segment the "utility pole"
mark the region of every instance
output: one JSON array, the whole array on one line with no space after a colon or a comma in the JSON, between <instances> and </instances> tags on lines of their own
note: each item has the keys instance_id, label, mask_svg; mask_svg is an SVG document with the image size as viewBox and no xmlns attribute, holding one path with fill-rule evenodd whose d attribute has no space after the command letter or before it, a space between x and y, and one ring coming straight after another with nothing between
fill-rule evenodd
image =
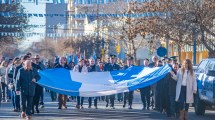
<instances>
[{"instance_id":1,"label":"utility pole","mask_svg":"<svg viewBox=\"0 0 215 120\"><path fill-rule=\"evenodd\" d=\"M194 26L193 31L193 64L196 65L196 28Z\"/></svg>"}]
</instances>

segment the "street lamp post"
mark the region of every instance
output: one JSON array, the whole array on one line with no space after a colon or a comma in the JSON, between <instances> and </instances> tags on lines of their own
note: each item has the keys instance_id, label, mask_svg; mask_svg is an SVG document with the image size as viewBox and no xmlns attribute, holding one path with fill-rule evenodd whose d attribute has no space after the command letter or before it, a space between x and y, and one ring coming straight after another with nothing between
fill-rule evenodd
<instances>
[{"instance_id":1,"label":"street lamp post","mask_svg":"<svg viewBox=\"0 0 215 120\"><path fill-rule=\"evenodd\" d=\"M193 64L196 65L196 28L194 26L193 31Z\"/></svg>"}]
</instances>

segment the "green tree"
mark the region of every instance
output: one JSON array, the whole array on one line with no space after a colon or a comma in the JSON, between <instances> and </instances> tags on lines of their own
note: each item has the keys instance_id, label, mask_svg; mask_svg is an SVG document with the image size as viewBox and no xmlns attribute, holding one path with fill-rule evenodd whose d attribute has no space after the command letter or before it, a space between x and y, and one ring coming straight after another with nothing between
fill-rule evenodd
<instances>
[{"instance_id":1,"label":"green tree","mask_svg":"<svg viewBox=\"0 0 215 120\"><path fill-rule=\"evenodd\" d=\"M0 16L0 24L11 25L16 25L27 24L28 22L27 16L20 16L14 15L16 16ZM0 10L1 14L3 12L20 13L24 13L24 9L26 9L20 4L0 4ZM23 40L24 36L18 37L6 36L0 35L0 47L4 47L15 43L18 41ZM22 33L26 30L27 30L28 27L26 26L22 26L24 27L16 27L12 28L6 27L0 27L0 32L17 32Z\"/></svg>"}]
</instances>

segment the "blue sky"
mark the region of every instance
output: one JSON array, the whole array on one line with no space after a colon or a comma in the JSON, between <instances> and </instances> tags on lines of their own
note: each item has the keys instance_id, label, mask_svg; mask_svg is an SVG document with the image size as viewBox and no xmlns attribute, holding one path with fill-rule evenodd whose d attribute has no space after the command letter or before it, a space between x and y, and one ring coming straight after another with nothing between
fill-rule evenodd
<instances>
[{"instance_id":1,"label":"blue sky","mask_svg":"<svg viewBox=\"0 0 215 120\"><path fill-rule=\"evenodd\" d=\"M22 4L26 9L25 8L26 13L38 13L45 14L46 4L40 4L36 5L35 3L22 3ZM42 39L40 36L32 36L34 37L29 37L24 41L21 43L20 47L23 49L29 46L29 44L30 46L32 42L34 42L38 41ZM31 17L30 19L29 17L29 23L27 24L43 25L45 25L45 17ZM33 28L35 29L31 29L33 30L29 32L44 33L45 33L45 29L43 28Z\"/></svg>"}]
</instances>

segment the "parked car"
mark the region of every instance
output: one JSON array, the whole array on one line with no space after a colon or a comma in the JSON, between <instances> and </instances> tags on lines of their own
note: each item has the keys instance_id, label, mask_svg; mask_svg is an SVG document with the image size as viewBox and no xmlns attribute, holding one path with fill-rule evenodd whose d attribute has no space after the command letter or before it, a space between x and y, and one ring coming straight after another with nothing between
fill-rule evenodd
<instances>
[{"instance_id":1,"label":"parked car","mask_svg":"<svg viewBox=\"0 0 215 120\"><path fill-rule=\"evenodd\" d=\"M205 114L205 110L207 107L208 106L213 107L211 106L215 105L215 59L204 59L206 60L202 60L195 71L195 73L197 80L197 85L198 89L197 90L197 94L195 96L195 113L198 115L203 115Z\"/></svg>"},{"instance_id":2,"label":"parked car","mask_svg":"<svg viewBox=\"0 0 215 120\"><path fill-rule=\"evenodd\" d=\"M194 65L193 68L194 71L196 71L198 67L198 65Z\"/></svg>"}]
</instances>

